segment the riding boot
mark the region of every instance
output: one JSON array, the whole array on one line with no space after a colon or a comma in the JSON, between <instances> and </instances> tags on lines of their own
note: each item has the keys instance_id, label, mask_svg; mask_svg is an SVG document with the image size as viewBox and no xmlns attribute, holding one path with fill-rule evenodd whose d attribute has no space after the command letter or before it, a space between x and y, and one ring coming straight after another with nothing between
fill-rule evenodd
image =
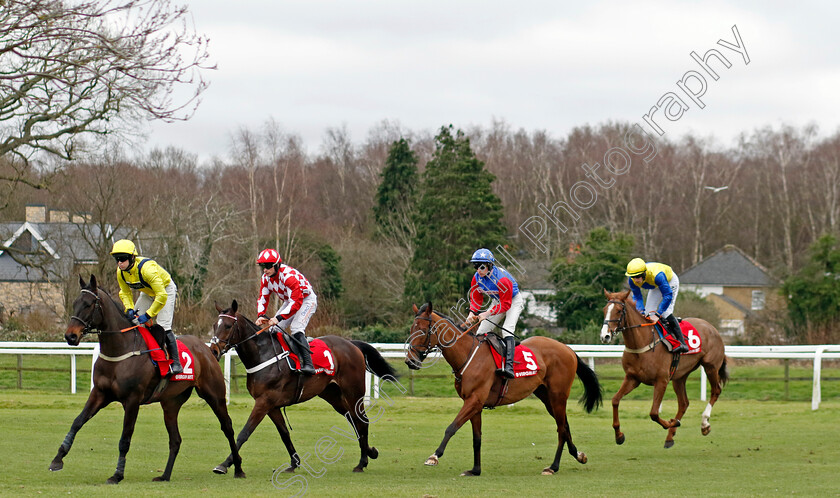
<instances>
[{"instance_id":1,"label":"riding boot","mask_svg":"<svg viewBox=\"0 0 840 498\"><path fill-rule=\"evenodd\" d=\"M293 337L297 345L298 355L301 363L300 372L305 375L314 375L315 371L312 360L308 342L304 333L302 332L296 332Z\"/></svg>"},{"instance_id":2,"label":"riding boot","mask_svg":"<svg viewBox=\"0 0 840 498\"><path fill-rule=\"evenodd\" d=\"M166 349L169 356L173 361L170 368L170 373L173 375L182 374L183 369L180 363L177 342L173 332L170 330L165 331L165 337Z\"/></svg>"},{"instance_id":3,"label":"riding boot","mask_svg":"<svg viewBox=\"0 0 840 498\"><path fill-rule=\"evenodd\" d=\"M497 374L503 375L508 378L514 378L515 376L513 371L515 347L515 338L512 336L506 336L504 340L506 348L503 368L497 370Z\"/></svg>"},{"instance_id":4,"label":"riding boot","mask_svg":"<svg viewBox=\"0 0 840 498\"><path fill-rule=\"evenodd\" d=\"M680 344L673 352L678 353L684 353L690 351L686 344L685 339L682 333L681 328L675 316L672 314L662 319L667 323L670 330L673 336L678 340Z\"/></svg>"}]
</instances>

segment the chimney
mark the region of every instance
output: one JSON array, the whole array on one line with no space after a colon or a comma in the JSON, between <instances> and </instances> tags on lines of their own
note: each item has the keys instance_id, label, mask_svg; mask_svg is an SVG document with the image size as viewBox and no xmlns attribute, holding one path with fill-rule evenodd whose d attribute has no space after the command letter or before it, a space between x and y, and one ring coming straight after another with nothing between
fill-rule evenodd
<instances>
[{"instance_id":1,"label":"chimney","mask_svg":"<svg viewBox=\"0 0 840 498\"><path fill-rule=\"evenodd\" d=\"M65 223L70 221L69 211L64 210L49 210L49 218L51 223Z\"/></svg>"},{"instance_id":2,"label":"chimney","mask_svg":"<svg viewBox=\"0 0 840 498\"><path fill-rule=\"evenodd\" d=\"M47 209L45 205L41 204L27 204L25 207L25 221L31 223L47 223Z\"/></svg>"}]
</instances>

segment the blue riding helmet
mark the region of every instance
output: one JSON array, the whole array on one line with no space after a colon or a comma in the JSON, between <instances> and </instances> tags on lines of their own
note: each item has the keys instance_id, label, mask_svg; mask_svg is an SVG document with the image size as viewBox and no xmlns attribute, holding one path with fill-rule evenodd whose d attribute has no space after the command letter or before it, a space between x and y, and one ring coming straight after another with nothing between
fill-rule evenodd
<instances>
[{"instance_id":1,"label":"blue riding helmet","mask_svg":"<svg viewBox=\"0 0 840 498\"><path fill-rule=\"evenodd\" d=\"M470 261L472 263L479 263L477 262L495 264L495 259L491 251L485 248L481 248L474 252Z\"/></svg>"}]
</instances>

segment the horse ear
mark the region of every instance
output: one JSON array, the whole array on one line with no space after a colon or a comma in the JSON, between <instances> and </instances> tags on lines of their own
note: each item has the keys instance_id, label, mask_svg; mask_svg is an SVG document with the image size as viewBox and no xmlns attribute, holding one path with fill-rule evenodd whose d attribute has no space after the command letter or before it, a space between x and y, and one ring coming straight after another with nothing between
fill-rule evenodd
<instances>
[{"instance_id":1,"label":"horse ear","mask_svg":"<svg viewBox=\"0 0 840 498\"><path fill-rule=\"evenodd\" d=\"M626 300L629 296L631 292L629 289L624 291L619 296L622 301Z\"/></svg>"},{"instance_id":2,"label":"horse ear","mask_svg":"<svg viewBox=\"0 0 840 498\"><path fill-rule=\"evenodd\" d=\"M428 315L431 315L433 309L432 302L430 301L427 302L427 307L426 312L427 310Z\"/></svg>"},{"instance_id":3,"label":"horse ear","mask_svg":"<svg viewBox=\"0 0 840 498\"><path fill-rule=\"evenodd\" d=\"M235 314L237 312L238 308L238 304L236 300L234 299L232 302L231 308L231 312Z\"/></svg>"},{"instance_id":4,"label":"horse ear","mask_svg":"<svg viewBox=\"0 0 840 498\"><path fill-rule=\"evenodd\" d=\"M419 310L417 306L416 305L416 304L411 305L413 306L413 311L415 314L415 315L417 314Z\"/></svg>"},{"instance_id":5,"label":"horse ear","mask_svg":"<svg viewBox=\"0 0 840 498\"><path fill-rule=\"evenodd\" d=\"M95 276L92 273L90 281L90 290L96 292L97 288L97 284Z\"/></svg>"},{"instance_id":6,"label":"horse ear","mask_svg":"<svg viewBox=\"0 0 840 498\"><path fill-rule=\"evenodd\" d=\"M223 311L223 310L214 299L214 304L215 308L219 314L220 313Z\"/></svg>"},{"instance_id":7,"label":"horse ear","mask_svg":"<svg viewBox=\"0 0 840 498\"><path fill-rule=\"evenodd\" d=\"M80 273L79 276L79 280L80 286L83 290L85 288L87 284L86 283L83 279L83 278Z\"/></svg>"},{"instance_id":8,"label":"horse ear","mask_svg":"<svg viewBox=\"0 0 840 498\"><path fill-rule=\"evenodd\" d=\"M603 291L606 298L608 301L610 298L610 294L604 287Z\"/></svg>"}]
</instances>

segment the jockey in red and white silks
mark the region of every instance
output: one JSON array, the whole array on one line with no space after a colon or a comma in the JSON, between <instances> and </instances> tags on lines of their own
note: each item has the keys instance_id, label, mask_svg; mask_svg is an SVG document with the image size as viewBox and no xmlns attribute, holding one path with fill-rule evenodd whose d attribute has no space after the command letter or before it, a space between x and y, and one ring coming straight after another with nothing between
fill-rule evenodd
<instances>
[{"instance_id":1,"label":"jockey in red and white silks","mask_svg":"<svg viewBox=\"0 0 840 498\"><path fill-rule=\"evenodd\" d=\"M305 330L311 317L317 309L317 297L312 287L304 275L294 268L284 264L278 253L273 249L266 249L260 253L257 262L263 270L257 304L257 325L278 325L289 333L292 338L297 341L302 351L298 351L301 358L301 372L308 374L314 373L305 335ZM272 293L277 294L280 302L278 311L271 318L267 318L267 307Z\"/></svg>"}]
</instances>

